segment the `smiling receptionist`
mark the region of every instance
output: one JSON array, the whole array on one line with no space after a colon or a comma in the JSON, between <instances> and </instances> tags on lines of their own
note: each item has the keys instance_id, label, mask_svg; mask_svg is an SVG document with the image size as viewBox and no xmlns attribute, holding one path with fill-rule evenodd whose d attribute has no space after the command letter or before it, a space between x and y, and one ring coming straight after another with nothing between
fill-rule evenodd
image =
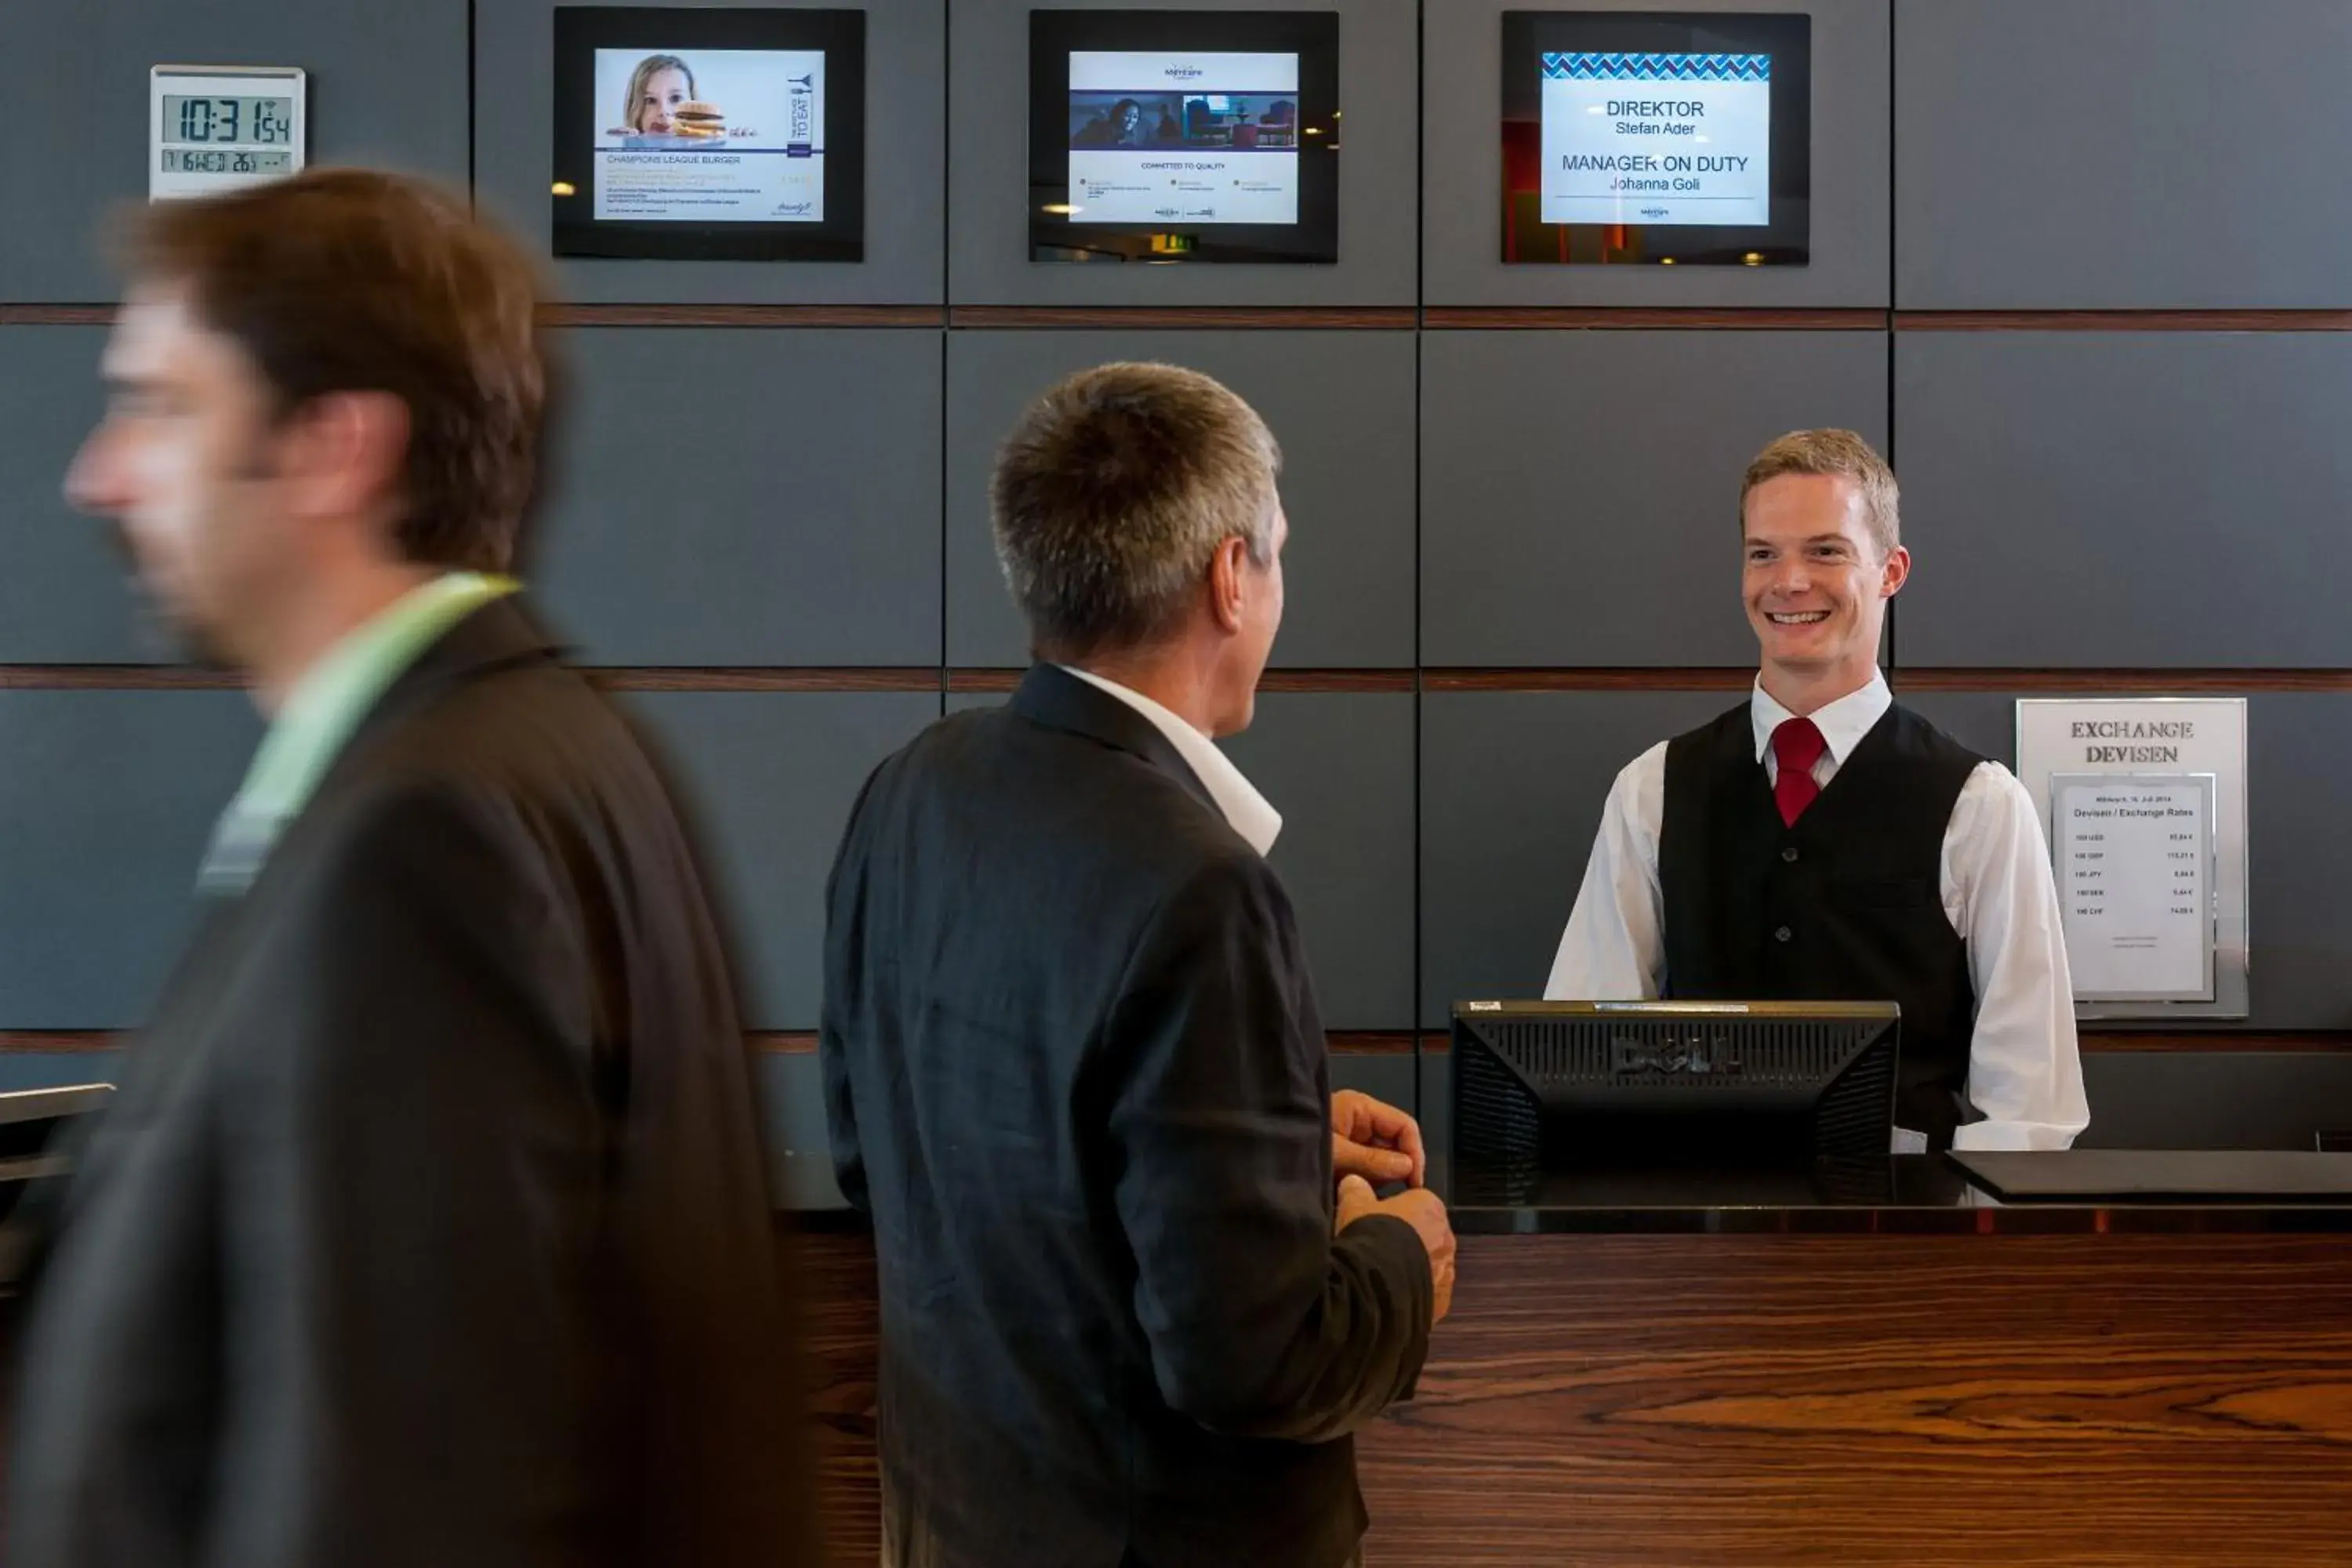
<instances>
[{"instance_id":1,"label":"smiling receptionist","mask_svg":"<svg viewBox=\"0 0 2352 1568\"><path fill-rule=\"evenodd\" d=\"M1896 480L1868 443L1848 430L1808 430L1779 437L1750 464L1742 485L1743 599L1762 655L1751 698L1703 728L1651 748L1618 774L1545 994L1554 999L1895 1000L1903 1011L1895 1148L2064 1149L2088 1122L2058 903L2042 829L2024 787L2000 763L1979 757L1893 700L1877 662L1886 605L1909 576L1910 555L1899 543Z\"/></svg>"}]
</instances>

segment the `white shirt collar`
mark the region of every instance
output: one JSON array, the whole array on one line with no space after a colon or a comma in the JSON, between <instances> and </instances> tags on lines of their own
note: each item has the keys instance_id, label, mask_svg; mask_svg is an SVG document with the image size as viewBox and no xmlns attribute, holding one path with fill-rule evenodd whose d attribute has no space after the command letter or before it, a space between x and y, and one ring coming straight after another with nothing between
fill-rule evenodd
<instances>
[{"instance_id":1,"label":"white shirt collar","mask_svg":"<svg viewBox=\"0 0 2352 1568\"><path fill-rule=\"evenodd\" d=\"M1087 670L1069 666L1060 666L1069 673L1120 700L1146 718L1165 736L1204 786L1231 827L1262 856L1268 854L1282 827L1283 818L1224 753L1200 730L1150 698Z\"/></svg>"},{"instance_id":2,"label":"white shirt collar","mask_svg":"<svg viewBox=\"0 0 2352 1568\"><path fill-rule=\"evenodd\" d=\"M1811 716L1824 739L1833 765L1843 766L1850 753L1871 731L1892 705L1892 695L1882 675L1874 671L1870 681L1859 689L1820 709ZM1751 714L1757 759L1760 763L1769 752L1773 731L1794 715L1765 691L1759 678L1752 691Z\"/></svg>"}]
</instances>

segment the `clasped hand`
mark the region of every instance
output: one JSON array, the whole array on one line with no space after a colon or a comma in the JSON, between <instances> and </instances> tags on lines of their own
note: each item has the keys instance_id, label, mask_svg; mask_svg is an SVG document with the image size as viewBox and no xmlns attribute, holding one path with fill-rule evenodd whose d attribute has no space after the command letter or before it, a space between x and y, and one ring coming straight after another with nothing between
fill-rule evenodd
<instances>
[{"instance_id":1,"label":"clasped hand","mask_svg":"<svg viewBox=\"0 0 2352 1568\"><path fill-rule=\"evenodd\" d=\"M1453 1291L1456 1247L1444 1203L1424 1186L1426 1158L1418 1125L1410 1115L1359 1091L1342 1090L1333 1095L1330 1112L1334 1173L1338 1184L1335 1232L1371 1214L1387 1213L1410 1224L1429 1254L1433 1288L1433 1324L1447 1315ZM1376 1196L1371 1184L1407 1181L1410 1190L1383 1202Z\"/></svg>"}]
</instances>

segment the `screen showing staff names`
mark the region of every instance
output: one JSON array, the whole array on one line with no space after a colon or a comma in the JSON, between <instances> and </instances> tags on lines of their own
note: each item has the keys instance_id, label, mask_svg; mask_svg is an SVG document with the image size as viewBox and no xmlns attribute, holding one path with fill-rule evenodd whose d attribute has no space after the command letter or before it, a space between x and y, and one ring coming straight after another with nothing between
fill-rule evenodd
<instances>
[{"instance_id":1,"label":"screen showing staff names","mask_svg":"<svg viewBox=\"0 0 2352 1568\"><path fill-rule=\"evenodd\" d=\"M1696 226L1764 226L1770 222L1771 55L1764 53L1562 52L1543 55L1541 218L1546 223L1654 223Z\"/></svg>"}]
</instances>

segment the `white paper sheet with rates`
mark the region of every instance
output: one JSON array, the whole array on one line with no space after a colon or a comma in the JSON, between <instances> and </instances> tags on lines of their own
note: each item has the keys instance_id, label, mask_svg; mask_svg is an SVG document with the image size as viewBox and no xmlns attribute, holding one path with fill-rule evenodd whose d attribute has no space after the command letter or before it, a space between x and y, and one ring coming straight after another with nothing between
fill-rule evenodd
<instances>
[{"instance_id":1,"label":"white paper sheet with rates","mask_svg":"<svg viewBox=\"0 0 2352 1568\"><path fill-rule=\"evenodd\" d=\"M2210 864L2212 790L2210 779L2117 776L2053 778L2053 826L2065 943L2076 996L2086 999L2129 997L2208 999L2212 995Z\"/></svg>"}]
</instances>

